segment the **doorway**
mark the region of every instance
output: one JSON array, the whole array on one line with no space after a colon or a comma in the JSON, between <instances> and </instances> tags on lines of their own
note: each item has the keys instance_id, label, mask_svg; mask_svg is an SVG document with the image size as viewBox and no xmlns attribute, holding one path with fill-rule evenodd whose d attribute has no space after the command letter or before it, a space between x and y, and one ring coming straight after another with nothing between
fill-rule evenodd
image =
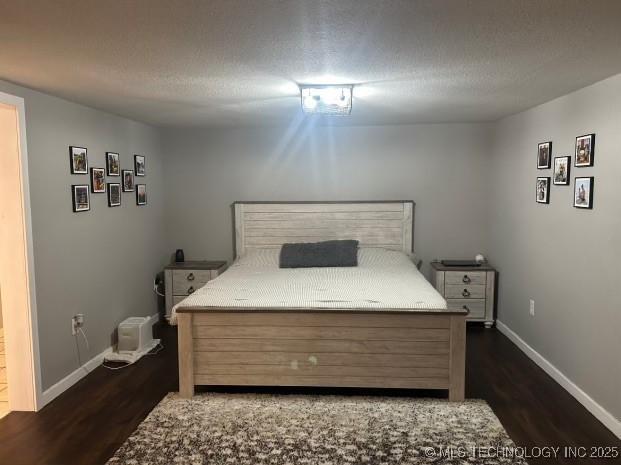
<instances>
[{"instance_id":1,"label":"doorway","mask_svg":"<svg viewBox=\"0 0 621 465\"><path fill-rule=\"evenodd\" d=\"M37 411L41 399L36 318L36 302L34 288L34 270L28 186L27 153L26 148L24 102L22 98L0 93L0 200L0 307L1 311L0 348L0 414L14 410Z\"/></svg>"}]
</instances>

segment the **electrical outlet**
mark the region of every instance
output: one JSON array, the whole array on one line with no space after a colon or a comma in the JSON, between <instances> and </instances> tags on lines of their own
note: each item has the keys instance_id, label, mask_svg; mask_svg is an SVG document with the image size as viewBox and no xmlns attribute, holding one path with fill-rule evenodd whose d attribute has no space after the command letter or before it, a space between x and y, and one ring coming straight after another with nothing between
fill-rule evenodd
<instances>
[{"instance_id":1,"label":"electrical outlet","mask_svg":"<svg viewBox=\"0 0 621 465\"><path fill-rule=\"evenodd\" d=\"M532 299L530 299L529 314L534 317L535 315L535 301Z\"/></svg>"},{"instance_id":2,"label":"electrical outlet","mask_svg":"<svg viewBox=\"0 0 621 465\"><path fill-rule=\"evenodd\" d=\"M82 314L77 314L71 318L71 327L72 335L76 335L78 331L78 329L84 326L84 315Z\"/></svg>"}]
</instances>

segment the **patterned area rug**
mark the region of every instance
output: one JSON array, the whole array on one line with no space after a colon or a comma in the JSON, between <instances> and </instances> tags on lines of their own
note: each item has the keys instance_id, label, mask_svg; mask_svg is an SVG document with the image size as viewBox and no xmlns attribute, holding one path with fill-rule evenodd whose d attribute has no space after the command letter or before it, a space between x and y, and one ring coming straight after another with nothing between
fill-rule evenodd
<instances>
[{"instance_id":1,"label":"patterned area rug","mask_svg":"<svg viewBox=\"0 0 621 465\"><path fill-rule=\"evenodd\" d=\"M488 405L479 399L454 404L444 400L388 397L358 397L213 393L197 395L193 400L185 400L172 393L164 398L108 463L130 465L178 464L189 465L331 465L462 464L525 464L513 443Z\"/></svg>"}]
</instances>

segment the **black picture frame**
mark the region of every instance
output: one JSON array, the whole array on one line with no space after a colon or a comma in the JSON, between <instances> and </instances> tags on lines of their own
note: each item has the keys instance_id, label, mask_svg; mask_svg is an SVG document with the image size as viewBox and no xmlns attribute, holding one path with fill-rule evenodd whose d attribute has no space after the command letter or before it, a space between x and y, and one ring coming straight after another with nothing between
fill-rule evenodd
<instances>
[{"instance_id":1,"label":"black picture frame","mask_svg":"<svg viewBox=\"0 0 621 465\"><path fill-rule=\"evenodd\" d=\"M121 170L122 178L122 192L134 192L135 188L135 184L134 171L132 170Z\"/></svg>"},{"instance_id":2,"label":"black picture frame","mask_svg":"<svg viewBox=\"0 0 621 465\"><path fill-rule=\"evenodd\" d=\"M107 176L112 177L118 177L121 175L120 162L120 157L119 153L113 152L106 152L106 168Z\"/></svg>"},{"instance_id":3,"label":"black picture frame","mask_svg":"<svg viewBox=\"0 0 621 465\"><path fill-rule=\"evenodd\" d=\"M90 210L90 192L88 183L81 185L71 185L72 204L73 212L82 212Z\"/></svg>"},{"instance_id":4,"label":"black picture frame","mask_svg":"<svg viewBox=\"0 0 621 465\"><path fill-rule=\"evenodd\" d=\"M552 141L543 142L538 144L537 157L537 169L550 169L551 165L552 153Z\"/></svg>"},{"instance_id":5,"label":"black picture frame","mask_svg":"<svg viewBox=\"0 0 621 465\"><path fill-rule=\"evenodd\" d=\"M136 184L136 204L140 206L147 205L147 197L146 184Z\"/></svg>"},{"instance_id":6,"label":"black picture frame","mask_svg":"<svg viewBox=\"0 0 621 465\"><path fill-rule=\"evenodd\" d=\"M574 180L574 202L573 207L581 209L593 209L594 180L594 176L588 177L576 177ZM583 193L580 193L580 189L579 186L582 186ZM586 188L584 187L586 183Z\"/></svg>"},{"instance_id":7,"label":"black picture frame","mask_svg":"<svg viewBox=\"0 0 621 465\"><path fill-rule=\"evenodd\" d=\"M549 204L550 200L550 193L551 177L537 177L536 188L536 203Z\"/></svg>"},{"instance_id":8,"label":"black picture frame","mask_svg":"<svg viewBox=\"0 0 621 465\"><path fill-rule=\"evenodd\" d=\"M138 177L142 177L146 176L146 160L145 156L141 155L134 155L134 164L135 176Z\"/></svg>"},{"instance_id":9,"label":"black picture frame","mask_svg":"<svg viewBox=\"0 0 621 465\"><path fill-rule=\"evenodd\" d=\"M94 167L90 169L91 176L90 174L91 182L91 193L106 193L105 172L105 168L98 168Z\"/></svg>"},{"instance_id":10,"label":"black picture frame","mask_svg":"<svg viewBox=\"0 0 621 465\"><path fill-rule=\"evenodd\" d=\"M576 137L574 159L574 167L590 167L594 166L595 146L595 134L593 133Z\"/></svg>"},{"instance_id":11,"label":"black picture frame","mask_svg":"<svg viewBox=\"0 0 621 465\"><path fill-rule=\"evenodd\" d=\"M121 205L121 183L108 183L107 187L108 195L108 207L116 207Z\"/></svg>"},{"instance_id":12,"label":"black picture frame","mask_svg":"<svg viewBox=\"0 0 621 465\"><path fill-rule=\"evenodd\" d=\"M560 157L554 157L553 174L552 178L554 185L570 185L571 165L571 156L564 156ZM566 172L562 173L563 169Z\"/></svg>"},{"instance_id":13,"label":"black picture frame","mask_svg":"<svg viewBox=\"0 0 621 465\"><path fill-rule=\"evenodd\" d=\"M87 148L83 147L73 146L69 146L70 166L71 174L88 174L88 159Z\"/></svg>"}]
</instances>

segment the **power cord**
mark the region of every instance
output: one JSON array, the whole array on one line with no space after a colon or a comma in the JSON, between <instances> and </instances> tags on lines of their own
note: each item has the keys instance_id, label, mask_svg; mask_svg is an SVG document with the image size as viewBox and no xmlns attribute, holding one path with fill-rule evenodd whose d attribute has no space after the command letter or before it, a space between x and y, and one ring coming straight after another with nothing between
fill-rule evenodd
<instances>
[{"instance_id":1,"label":"power cord","mask_svg":"<svg viewBox=\"0 0 621 465\"><path fill-rule=\"evenodd\" d=\"M144 355L147 356L151 356L156 355L164 349L164 346L160 341L153 349Z\"/></svg>"},{"instance_id":2,"label":"power cord","mask_svg":"<svg viewBox=\"0 0 621 465\"><path fill-rule=\"evenodd\" d=\"M88 340L86 335L82 327L79 327L78 330L82 335L84 339L86 346L87 350L91 351L90 350L90 348Z\"/></svg>"},{"instance_id":3,"label":"power cord","mask_svg":"<svg viewBox=\"0 0 621 465\"><path fill-rule=\"evenodd\" d=\"M158 284L160 284L156 281L158 280L154 280L154 283L153 290L156 294L157 295L161 297L166 297L165 294L160 293L158 289Z\"/></svg>"},{"instance_id":4,"label":"power cord","mask_svg":"<svg viewBox=\"0 0 621 465\"><path fill-rule=\"evenodd\" d=\"M103 367L109 370L119 370L135 364L139 359L132 362L126 362L122 365L116 366L107 365L104 361L102 364ZM164 345L160 342L152 349L147 353L143 356L152 356L157 354L164 349ZM123 363L122 361L117 363Z\"/></svg>"},{"instance_id":5,"label":"power cord","mask_svg":"<svg viewBox=\"0 0 621 465\"><path fill-rule=\"evenodd\" d=\"M109 370L119 370L127 367L134 364L136 362L126 362L125 364L117 366L112 367L114 366L107 365L104 361L101 366ZM118 362L121 363L123 362Z\"/></svg>"},{"instance_id":6,"label":"power cord","mask_svg":"<svg viewBox=\"0 0 621 465\"><path fill-rule=\"evenodd\" d=\"M83 336L87 350L90 351L90 347L87 336L82 327L78 327L74 335L74 339L76 348L77 359L79 367L83 369L88 375L91 372L85 367L87 366L82 364L81 359L80 347L78 337L78 332Z\"/></svg>"}]
</instances>

